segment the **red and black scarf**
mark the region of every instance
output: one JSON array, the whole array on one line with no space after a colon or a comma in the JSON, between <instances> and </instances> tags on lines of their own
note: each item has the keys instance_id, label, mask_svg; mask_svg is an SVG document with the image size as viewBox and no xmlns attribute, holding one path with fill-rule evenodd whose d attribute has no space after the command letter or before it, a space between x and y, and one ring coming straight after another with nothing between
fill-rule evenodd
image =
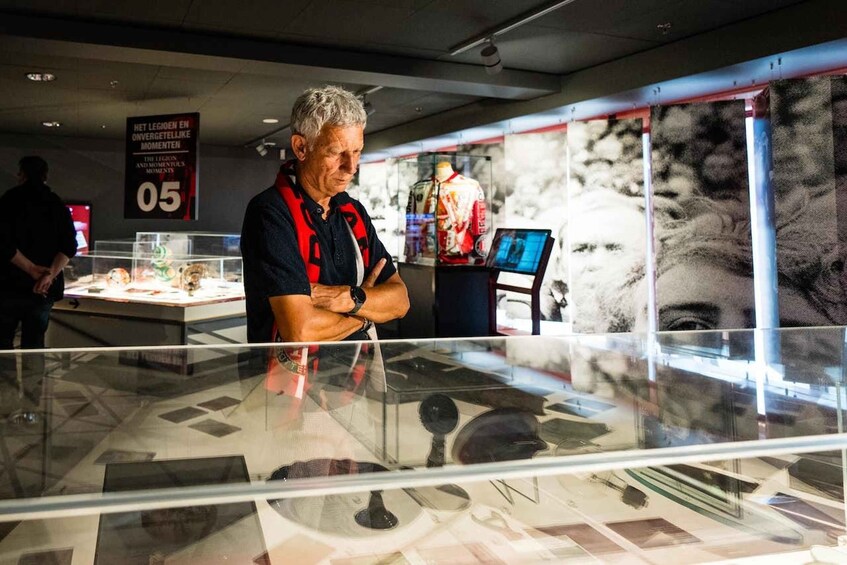
<instances>
[{"instance_id":1,"label":"red and black scarf","mask_svg":"<svg viewBox=\"0 0 847 565\"><path fill-rule=\"evenodd\" d=\"M305 265L307 276L310 283L319 283L321 269L321 251L312 215L309 210L302 187L296 186L296 173L293 160L282 165L276 179L275 186L290 212L294 221L300 255ZM270 355L268 370L269 388L279 388L281 392L300 398L310 386L306 377L309 367L315 374L318 368L318 345L300 348L280 347ZM337 210L346 221L361 252L365 274L369 270L370 262L369 244L364 220L352 202L348 201L338 205ZM357 386L364 377L365 366L361 357L356 364L352 376ZM275 320L272 331L272 342L282 342Z\"/></svg>"},{"instance_id":2,"label":"red and black scarf","mask_svg":"<svg viewBox=\"0 0 847 565\"><path fill-rule=\"evenodd\" d=\"M291 180L295 175L294 162L290 161L283 164L277 176L275 185L290 211L294 220L298 241L299 250L306 267L307 275L310 283L318 283L320 274L320 263L321 253L312 215L309 213L302 189L296 189L292 187ZM366 273L370 265L369 249L365 224L360 214L352 202L345 202L337 208L349 225L361 252Z\"/></svg>"}]
</instances>

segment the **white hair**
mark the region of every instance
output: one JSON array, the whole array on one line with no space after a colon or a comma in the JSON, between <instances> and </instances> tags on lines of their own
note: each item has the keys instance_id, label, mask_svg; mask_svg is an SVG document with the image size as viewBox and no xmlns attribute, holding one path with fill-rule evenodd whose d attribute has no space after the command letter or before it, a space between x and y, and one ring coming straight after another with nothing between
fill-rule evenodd
<instances>
[{"instance_id":1,"label":"white hair","mask_svg":"<svg viewBox=\"0 0 847 565\"><path fill-rule=\"evenodd\" d=\"M297 98L293 107L290 121L292 133L304 136L309 147L313 146L322 129L326 125L341 127L358 126L366 127L367 115L361 100L353 93L340 87L328 85L320 88L312 88L307 90Z\"/></svg>"}]
</instances>

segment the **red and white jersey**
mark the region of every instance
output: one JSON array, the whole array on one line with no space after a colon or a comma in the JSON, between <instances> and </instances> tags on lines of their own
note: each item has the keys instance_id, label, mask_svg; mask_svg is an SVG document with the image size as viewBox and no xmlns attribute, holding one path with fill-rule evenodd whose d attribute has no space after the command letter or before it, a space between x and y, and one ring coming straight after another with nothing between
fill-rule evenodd
<instances>
[{"instance_id":1,"label":"red and white jersey","mask_svg":"<svg viewBox=\"0 0 847 565\"><path fill-rule=\"evenodd\" d=\"M434 177L415 183L411 189L407 207L407 259L411 254L434 254L435 241L430 241L437 238L438 259L444 262L465 263L471 254L480 255L480 247L475 244L487 230L484 192L476 180L455 173L446 179L440 181ZM426 237L432 230L427 229L427 217L434 218L435 229L432 237ZM410 235L413 240L412 244L415 249L410 249Z\"/></svg>"}]
</instances>

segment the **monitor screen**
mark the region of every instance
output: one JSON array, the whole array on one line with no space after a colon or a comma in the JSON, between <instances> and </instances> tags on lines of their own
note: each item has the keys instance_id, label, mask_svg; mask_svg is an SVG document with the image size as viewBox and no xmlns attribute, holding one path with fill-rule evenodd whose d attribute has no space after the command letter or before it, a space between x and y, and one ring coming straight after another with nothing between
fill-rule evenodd
<instances>
[{"instance_id":1,"label":"monitor screen","mask_svg":"<svg viewBox=\"0 0 847 565\"><path fill-rule=\"evenodd\" d=\"M531 229L506 229L498 228L495 234L488 258L488 267L499 270L532 275L536 274L547 241L551 236L551 230Z\"/></svg>"},{"instance_id":2,"label":"monitor screen","mask_svg":"<svg viewBox=\"0 0 847 565\"><path fill-rule=\"evenodd\" d=\"M222 242L223 250L223 254L226 256L240 256L241 253L240 248L240 243L241 235L230 235L225 235Z\"/></svg>"},{"instance_id":3,"label":"monitor screen","mask_svg":"<svg viewBox=\"0 0 847 565\"><path fill-rule=\"evenodd\" d=\"M66 206L70 211L76 233L77 247L77 253L84 254L89 251L90 241L91 211L91 207L90 203L78 202L66 202Z\"/></svg>"}]
</instances>

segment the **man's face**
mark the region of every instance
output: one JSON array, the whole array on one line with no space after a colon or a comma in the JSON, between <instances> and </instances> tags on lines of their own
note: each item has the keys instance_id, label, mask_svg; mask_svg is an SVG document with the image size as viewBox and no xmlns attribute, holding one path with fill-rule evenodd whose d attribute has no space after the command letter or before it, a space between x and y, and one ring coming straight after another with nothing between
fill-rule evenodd
<instances>
[{"instance_id":1,"label":"man's face","mask_svg":"<svg viewBox=\"0 0 847 565\"><path fill-rule=\"evenodd\" d=\"M576 215L570 224L571 252L570 261L574 278L579 279L584 277L607 276L603 274L613 272L624 273L629 268L645 261L646 247L645 221L642 214L635 210L625 208L615 209L610 207Z\"/></svg>"},{"instance_id":2,"label":"man's face","mask_svg":"<svg viewBox=\"0 0 847 565\"><path fill-rule=\"evenodd\" d=\"M336 126L324 126L312 148L308 147L304 138L299 135L292 136L292 148L299 161L299 180L312 195L317 200L329 198L346 190L357 170L363 146L363 126L340 127Z\"/></svg>"}]
</instances>

